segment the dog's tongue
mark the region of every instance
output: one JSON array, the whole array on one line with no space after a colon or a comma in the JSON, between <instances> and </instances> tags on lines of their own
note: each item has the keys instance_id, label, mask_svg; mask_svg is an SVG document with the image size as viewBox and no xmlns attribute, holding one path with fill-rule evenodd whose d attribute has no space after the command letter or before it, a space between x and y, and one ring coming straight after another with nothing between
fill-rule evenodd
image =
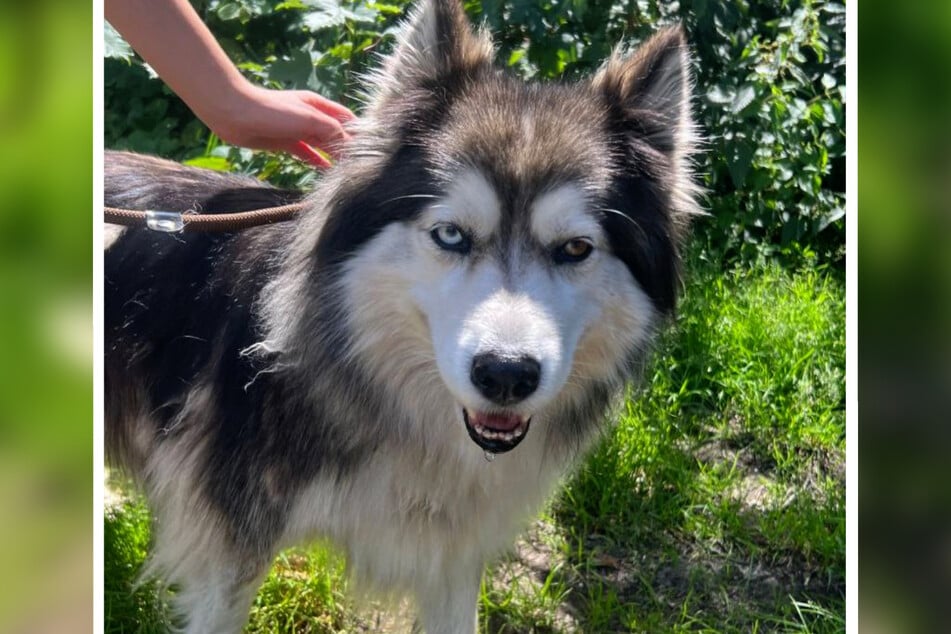
<instances>
[{"instance_id":1,"label":"dog's tongue","mask_svg":"<svg viewBox=\"0 0 951 634\"><path fill-rule=\"evenodd\" d=\"M498 431L511 431L522 425L522 418L513 414L503 414L481 413L473 412L470 419L471 424L477 425Z\"/></svg>"}]
</instances>

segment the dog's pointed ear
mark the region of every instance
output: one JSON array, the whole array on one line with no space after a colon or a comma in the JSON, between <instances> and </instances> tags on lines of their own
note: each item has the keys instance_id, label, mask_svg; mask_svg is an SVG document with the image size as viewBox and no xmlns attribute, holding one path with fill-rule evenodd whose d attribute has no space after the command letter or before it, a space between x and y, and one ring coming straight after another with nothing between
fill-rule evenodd
<instances>
[{"instance_id":1,"label":"dog's pointed ear","mask_svg":"<svg viewBox=\"0 0 951 634\"><path fill-rule=\"evenodd\" d=\"M466 73L491 64L494 54L492 42L485 32L473 30L465 14L460 0L422 0L412 11L398 38L396 49L384 64L383 73L389 85L413 86L442 77L451 73Z\"/></svg>"},{"instance_id":2,"label":"dog's pointed ear","mask_svg":"<svg viewBox=\"0 0 951 634\"><path fill-rule=\"evenodd\" d=\"M666 28L656 34L632 53L616 51L592 79L592 86L602 94L612 108L618 108L627 130L645 141L656 150L669 156L689 154L693 151L693 126L691 114L692 84L688 49L683 29L679 25Z\"/></svg>"}]
</instances>

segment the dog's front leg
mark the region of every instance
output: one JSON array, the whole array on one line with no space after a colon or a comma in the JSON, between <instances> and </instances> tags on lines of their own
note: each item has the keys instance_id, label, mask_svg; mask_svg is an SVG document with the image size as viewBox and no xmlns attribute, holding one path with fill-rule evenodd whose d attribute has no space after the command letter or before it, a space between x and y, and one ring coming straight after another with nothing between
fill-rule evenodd
<instances>
[{"instance_id":1,"label":"dog's front leg","mask_svg":"<svg viewBox=\"0 0 951 634\"><path fill-rule=\"evenodd\" d=\"M174 600L174 607L184 619L183 634L239 634L247 622L249 609L266 571L266 566L255 576L244 579L232 569L225 568L218 570L210 570L209 574L198 576L183 583Z\"/></svg>"},{"instance_id":2,"label":"dog's front leg","mask_svg":"<svg viewBox=\"0 0 951 634\"><path fill-rule=\"evenodd\" d=\"M477 630L477 605L482 569L481 565L477 570L460 567L446 570L446 575L428 580L430 582L418 589L416 595L418 610L417 626L426 634L474 634Z\"/></svg>"}]
</instances>

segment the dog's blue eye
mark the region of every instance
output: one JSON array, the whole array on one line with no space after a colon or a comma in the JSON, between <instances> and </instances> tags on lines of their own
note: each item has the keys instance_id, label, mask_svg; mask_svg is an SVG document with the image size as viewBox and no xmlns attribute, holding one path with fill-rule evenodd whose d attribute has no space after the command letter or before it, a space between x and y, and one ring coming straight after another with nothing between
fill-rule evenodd
<instances>
[{"instance_id":1,"label":"dog's blue eye","mask_svg":"<svg viewBox=\"0 0 951 634\"><path fill-rule=\"evenodd\" d=\"M553 256L555 262L559 264L576 263L586 259L593 251L594 247L590 240L586 238L575 238L566 242L555 249Z\"/></svg>"},{"instance_id":2,"label":"dog's blue eye","mask_svg":"<svg viewBox=\"0 0 951 634\"><path fill-rule=\"evenodd\" d=\"M450 223L444 223L436 226L430 232L431 237L440 248L461 253L466 253L470 250L471 244L469 239L458 226Z\"/></svg>"}]
</instances>

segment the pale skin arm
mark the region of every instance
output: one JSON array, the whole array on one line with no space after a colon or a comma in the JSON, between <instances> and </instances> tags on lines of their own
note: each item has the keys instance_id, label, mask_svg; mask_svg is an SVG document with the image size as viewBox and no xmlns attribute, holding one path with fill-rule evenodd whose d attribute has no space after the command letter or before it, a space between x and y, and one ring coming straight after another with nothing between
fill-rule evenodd
<instances>
[{"instance_id":1,"label":"pale skin arm","mask_svg":"<svg viewBox=\"0 0 951 634\"><path fill-rule=\"evenodd\" d=\"M105 18L204 123L221 138L230 144L259 149L290 152L318 166L327 166L327 161L307 145L314 146L334 156L349 137L342 124L355 117L347 108L310 91L296 90L269 90L252 84L242 76L187 0L104 0Z\"/></svg>"}]
</instances>

